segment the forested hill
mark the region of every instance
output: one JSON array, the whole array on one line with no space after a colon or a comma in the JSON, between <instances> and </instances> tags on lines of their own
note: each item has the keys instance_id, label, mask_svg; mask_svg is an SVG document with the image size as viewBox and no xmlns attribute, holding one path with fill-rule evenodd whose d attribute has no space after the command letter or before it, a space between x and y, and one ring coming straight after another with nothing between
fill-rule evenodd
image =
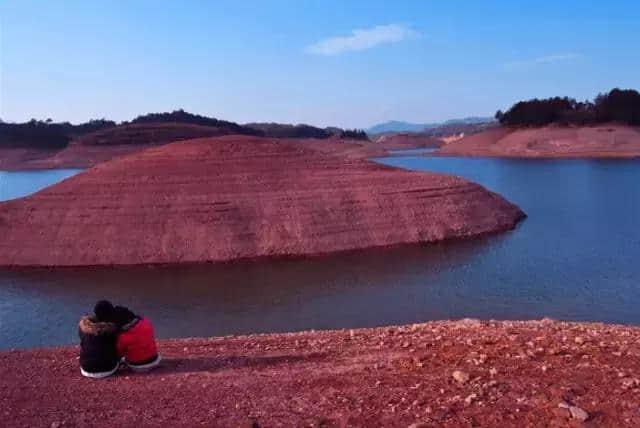
<instances>
[{"instance_id":1,"label":"forested hill","mask_svg":"<svg viewBox=\"0 0 640 428\"><path fill-rule=\"evenodd\" d=\"M215 127L223 129L229 133L245 135L262 135L261 131L245 126L240 125L237 123L185 112L184 110L176 110L169 113L151 113L139 116L132 120L130 124L168 123L182 123L205 126Z\"/></svg>"},{"instance_id":2,"label":"forested hill","mask_svg":"<svg viewBox=\"0 0 640 428\"><path fill-rule=\"evenodd\" d=\"M87 122L78 124L72 124L68 122L56 123L48 119L44 121L34 119L24 123L12 123L0 122L0 147L9 148L18 148L57 149L64 148L73 139L87 136L94 133L109 131L110 135L117 135L119 129L130 133L132 125L145 125L145 131L154 124L186 124L219 129L220 134L264 135L261 131L231 122L190 113L180 109L172 112L160 113L151 113L139 116L130 121L125 121L118 124L114 121L103 119L91 120Z\"/></svg>"},{"instance_id":3,"label":"forested hill","mask_svg":"<svg viewBox=\"0 0 640 428\"><path fill-rule=\"evenodd\" d=\"M616 88L607 93L598 95L591 101L580 102L568 97L556 97L544 99L535 99L518 102L505 112L499 110L494 117L503 125L516 126L542 126L554 123L569 125L587 125L608 122L618 122L630 125L640 125L640 93L632 89L621 90Z\"/></svg>"},{"instance_id":4,"label":"forested hill","mask_svg":"<svg viewBox=\"0 0 640 428\"><path fill-rule=\"evenodd\" d=\"M72 138L106 128L115 127L117 123L104 119L92 120L88 122L74 125L68 122L58 123L53 123L50 119L43 121L33 119L28 122L22 123L10 123L0 122L0 148L26 147L31 148L48 149L57 149L65 147Z\"/></svg>"},{"instance_id":5,"label":"forested hill","mask_svg":"<svg viewBox=\"0 0 640 428\"><path fill-rule=\"evenodd\" d=\"M344 130L337 128L321 128L303 124L294 125L274 123L252 123L243 125L233 122L186 112L182 110L176 110L171 112L153 113L138 116L132 120L119 123L105 119L99 119L77 124L67 122L55 123L49 119L42 121L34 119L24 123L10 123L0 122L0 148L13 148L60 149L66 147L72 139L77 139L81 144L90 145L155 144L163 144L175 140L233 134L282 138L328 138L332 136L349 139L368 139L366 132L358 130Z\"/></svg>"}]
</instances>

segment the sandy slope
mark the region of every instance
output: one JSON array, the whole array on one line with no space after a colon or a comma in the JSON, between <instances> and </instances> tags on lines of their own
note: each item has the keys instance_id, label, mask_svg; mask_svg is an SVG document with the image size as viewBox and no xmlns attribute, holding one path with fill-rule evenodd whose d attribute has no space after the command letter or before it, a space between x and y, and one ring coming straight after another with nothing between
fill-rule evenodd
<instances>
[{"instance_id":1,"label":"sandy slope","mask_svg":"<svg viewBox=\"0 0 640 428\"><path fill-rule=\"evenodd\" d=\"M616 124L605 124L591 127L562 127L554 125L540 128L496 128L476 134L448 143L439 149L438 154L465 156L531 157L563 158L599 157L603 158L612 157L640 157L640 128Z\"/></svg>"},{"instance_id":2,"label":"sandy slope","mask_svg":"<svg viewBox=\"0 0 640 428\"><path fill-rule=\"evenodd\" d=\"M640 329L631 327L557 322L481 322L470 320L458 322L439 322L377 329L162 341L159 348L166 359L162 367L147 375L123 372L112 378L98 381L81 378L74 348L0 352L0 415L4 426L231 426L329 426L406 427L416 422L426 426L499 426L503 427L546 426L580 426L585 416L587 426L640 427ZM574 406L571 412L558 406Z\"/></svg>"},{"instance_id":3,"label":"sandy slope","mask_svg":"<svg viewBox=\"0 0 640 428\"><path fill-rule=\"evenodd\" d=\"M95 265L221 261L269 256L310 255L339 251L468 237L511 229L523 215L520 209L478 185L459 178L440 174L411 172L379 165L364 160L326 154L296 141L237 136L195 140L162 146L104 163L28 197L0 204L0 265L26 266Z\"/></svg>"}]
</instances>

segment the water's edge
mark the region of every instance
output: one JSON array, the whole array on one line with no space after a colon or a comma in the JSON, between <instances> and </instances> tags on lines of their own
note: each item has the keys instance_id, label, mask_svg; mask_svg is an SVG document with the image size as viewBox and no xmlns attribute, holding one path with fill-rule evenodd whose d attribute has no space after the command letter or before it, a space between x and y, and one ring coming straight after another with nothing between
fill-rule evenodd
<instances>
[{"instance_id":1,"label":"water's edge","mask_svg":"<svg viewBox=\"0 0 640 428\"><path fill-rule=\"evenodd\" d=\"M477 182L521 207L529 216L513 231L472 240L360 251L315 257L187 266L44 269L0 271L0 349L68 344L77 342L76 322L81 314L90 311L96 300L107 297L153 319L160 337L205 337L238 334L367 327L470 317L482 319L539 319L547 316L555 319L630 324L640 323L640 266L634 256L640 253L640 234L636 219L640 217L640 161L551 161L396 156L376 160L392 166L457 174Z\"/></svg>"}]
</instances>

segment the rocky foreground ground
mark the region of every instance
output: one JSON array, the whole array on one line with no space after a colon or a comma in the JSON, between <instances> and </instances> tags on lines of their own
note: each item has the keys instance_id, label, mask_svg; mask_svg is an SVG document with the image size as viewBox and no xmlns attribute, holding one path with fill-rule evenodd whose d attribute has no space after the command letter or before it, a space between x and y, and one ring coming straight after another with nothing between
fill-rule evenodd
<instances>
[{"instance_id":1,"label":"rocky foreground ground","mask_svg":"<svg viewBox=\"0 0 640 428\"><path fill-rule=\"evenodd\" d=\"M4 426L230 426L391 426L406 427L451 426L588 426L631 427L640 425L640 329L633 327L552 321L504 322L465 320L454 322L437 322L385 328L162 341L159 347L165 359L161 367L147 375L123 371L112 378L91 381L80 376L76 348L11 351L0 353L0 414Z\"/></svg>"}]
</instances>

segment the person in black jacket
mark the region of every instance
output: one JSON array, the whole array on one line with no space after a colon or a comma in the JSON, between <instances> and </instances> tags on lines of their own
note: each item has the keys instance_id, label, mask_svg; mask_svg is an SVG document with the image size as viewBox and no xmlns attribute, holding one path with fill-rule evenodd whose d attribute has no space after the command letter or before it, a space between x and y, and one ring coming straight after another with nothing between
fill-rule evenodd
<instances>
[{"instance_id":1,"label":"person in black jacket","mask_svg":"<svg viewBox=\"0 0 640 428\"><path fill-rule=\"evenodd\" d=\"M112 321L114 308L110 302L103 300L96 303L93 316L86 315L81 318L79 322L80 352L80 363L82 375L91 378L103 378L113 374L118 370L120 360L117 353L117 327Z\"/></svg>"}]
</instances>

